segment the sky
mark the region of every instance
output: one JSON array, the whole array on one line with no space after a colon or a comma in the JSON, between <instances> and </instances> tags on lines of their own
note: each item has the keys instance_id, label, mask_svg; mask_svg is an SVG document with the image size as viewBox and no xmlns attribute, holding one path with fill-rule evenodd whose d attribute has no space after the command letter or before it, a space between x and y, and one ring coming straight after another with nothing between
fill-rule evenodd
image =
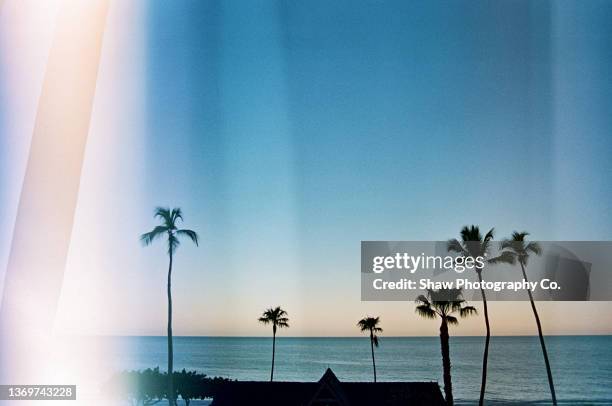
<instances>
[{"instance_id":1,"label":"sky","mask_svg":"<svg viewBox=\"0 0 612 406\"><path fill-rule=\"evenodd\" d=\"M186 228L196 229L202 239L198 248L185 241L176 254L173 277L175 335L267 335L270 331L256 322L263 309L281 304L289 313L292 328L283 334L297 336L343 336L360 334L354 324L366 314L380 315L387 335L437 335L435 322L418 320L410 302L360 302L360 240L444 240L457 236L463 225L478 224L484 229L495 227L499 238L523 229L539 240L612 240L612 137L611 26L612 6L609 2L448 1L315 2L112 2L107 22L69 252L55 327L61 334L165 334L166 312L165 284L167 260L163 243L143 248L138 236L156 225L152 215L157 205L183 208ZM42 78L53 29L53 12L38 13L24 27L4 26L7 33L34 45L17 54L5 39L1 44L0 115L3 208L0 265L5 268ZM556 334L612 334L611 303L540 303L545 332ZM534 334L536 329L527 303L491 303L492 334ZM463 321L456 334L479 335L484 331L481 318Z\"/></svg>"}]
</instances>

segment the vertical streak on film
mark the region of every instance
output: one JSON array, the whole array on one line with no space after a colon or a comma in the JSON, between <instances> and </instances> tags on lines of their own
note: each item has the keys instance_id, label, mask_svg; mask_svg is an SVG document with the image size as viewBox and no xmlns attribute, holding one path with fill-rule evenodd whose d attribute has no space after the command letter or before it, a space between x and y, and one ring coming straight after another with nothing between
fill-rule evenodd
<instances>
[{"instance_id":1,"label":"vertical streak on film","mask_svg":"<svg viewBox=\"0 0 612 406\"><path fill-rule=\"evenodd\" d=\"M12 244L8 262L0 317L2 340L2 380L24 383L35 379L45 367L45 357L61 288L78 193L83 155L88 132L106 15L109 0L98 0L85 2L68 0L60 6L55 35L49 57L32 138L29 157L16 218Z\"/></svg>"}]
</instances>

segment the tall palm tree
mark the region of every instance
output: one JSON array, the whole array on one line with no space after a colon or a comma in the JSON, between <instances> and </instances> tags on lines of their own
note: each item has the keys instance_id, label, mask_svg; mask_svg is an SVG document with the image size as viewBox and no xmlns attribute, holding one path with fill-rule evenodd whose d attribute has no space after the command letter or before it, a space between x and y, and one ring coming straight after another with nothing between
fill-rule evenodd
<instances>
[{"instance_id":1,"label":"tall palm tree","mask_svg":"<svg viewBox=\"0 0 612 406\"><path fill-rule=\"evenodd\" d=\"M494 237L494 228L490 229L483 238L478 226L473 225L463 227L460 233L462 240L452 239L447 242L447 248L449 252L455 252L464 257L470 257L474 258L478 257L489 258L485 260L485 264L506 263L513 263L514 258L506 253L494 258L488 257L491 247L491 243ZM482 277L483 267L477 266L474 268L481 283L481 293L483 304L486 331L485 346L483 357L481 385L479 400L479 406L483 406L486 388L488 361L488 357L490 338L490 327L487 302L485 292L482 286Z\"/></svg>"},{"instance_id":2,"label":"tall palm tree","mask_svg":"<svg viewBox=\"0 0 612 406\"><path fill-rule=\"evenodd\" d=\"M289 328L289 324L288 313L279 306L275 308L270 308L264 311L262 315L258 320L260 322L264 324L272 324L273 334L272 361L270 381L274 381L273 380L275 357L275 340L277 328Z\"/></svg>"},{"instance_id":3,"label":"tall palm tree","mask_svg":"<svg viewBox=\"0 0 612 406\"><path fill-rule=\"evenodd\" d=\"M541 255L542 250L540 246L537 242L527 242L526 237L530 234L527 232L518 232L514 231L510 239L504 239L500 244L500 249L508 254L513 256L520 265L524 281L528 281L526 270L528 259L531 254ZM536 307L531 290L528 286L527 290L538 331L541 346L544 358L553 405L557 405L556 397L551 369L549 361L539 316Z\"/></svg>"},{"instance_id":4,"label":"tall palm tree","mask_svg":"<svg viewBox=\"0 0 612 406\"><path fill-rule=\"evenodd\" d=\"M359 327L361 332L369 332L370 336L371 350L373 367L374 381L375 382L377 381L376 368L375 363L374 348L379 346L378 336L377 333L382 333L383 329L379 327L380 317L370 317L368 316L358 321L357 326Z\"/></svg>"},{"instance_id":5,"label":"tall palm tree","mask_svg":"<svg viewBox=\"0 0 612 406\"><path fill-rule=\"evenodd\" d=\"M457 314L462 318L478 313L473 306L467 306L460 289L451 289L449 290L441 291L427 290L427 295L420 295L416 300L416 313L425 318L435 319L439 317L441 320L440 331L441 349L443 365L443 375L445 396L447 405L452 406L454 402L452 392L451 369L448 325L458 325L458 318L452 314Z\"/></svg>"},{"instance_id":6,"label":"tall palm tree","mask_svg":"<svg viewBox=\"0 0 612 406\"><path fill-rule=\"evenodd\" d=\"M173 382L173 348L172 325L172 305L171 280L173 261L173 256L180 243L179 237L187 237L198 246L198 236L196 232L188 229L178 229L178 222L183 220L182 213L180 208L174 208L172 209L159 207L155 209L154 217L161 219L161 225L156 226L152 231L142 234L141 239L142 243L147 246L157 239L163 237L167 237L169 262L167 282L168 315L167 328L168 350L168 400L170 406L176 405L175 394Z\"/></svg>"}]
</instances>

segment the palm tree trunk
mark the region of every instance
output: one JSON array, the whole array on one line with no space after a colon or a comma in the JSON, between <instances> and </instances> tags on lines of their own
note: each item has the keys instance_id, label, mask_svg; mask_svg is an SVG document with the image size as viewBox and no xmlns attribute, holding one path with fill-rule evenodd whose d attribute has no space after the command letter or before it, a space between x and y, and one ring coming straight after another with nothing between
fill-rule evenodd
<instances>
[{"instance_id":1,"label":"palm tree trunk","mask_svg":"<svg viewBox=\"0 0 612 406\"><path fill-rule=\"evenodd\" d=\"M276 327L273 327L273 344L272 359L272 363L270 380L272 383L273 379L274 370L275 356L275 343Z\"/></svg>"},{"instance_id":2,"label":"palm tree trunk","mask_svg":"<svg viewBox=\"0 0 612 406\"><path fill-rule=\"evenodd\" d=\"M454 402L452 392L451 369L448 326L446 320L442 319L440 330L441 349L443 364L443 372L444 390L445 394L446 402L448 406L452 406Z\"/></svg>"},{"instance_id":3,"label":"palm tree trunk","mask_svg":"<svg viewBox=\"0 0 612 406\"><path fill-rule=\"evenodd\" d=\"M551 393L553 405L557 406L557 403L553 380L551 369L548 357L544 339L541 324L537 310L535 304L531 290L528 288L527 290L529 297L535 320L537 325L540 343L541 345L546 367L549 385ZM523 276L524 280L528 281L525 268L522 262L520 263Z\"/></svg>"},{"instance_id":4,"label":"palm tree trunk","mask_svg":"<svg viewBox=\"0 0 612 406\"><path fill-rule=\"evenodd\" d=\"M486 388L487 375L488 361L488 357L490 338L490 327L488 314L488 310L485 292L482 286L482 281L483 283L481 272L477 272L478 278L481 283L481 293L483 302L484 314L486 330L486 335L484 352L483 357L482 371L481 390L480 388L479 406L484 406L484 399Z\"/></svg>"},{"instance_id":5,"label":"palm tree trunk","mask_svg":"<svg viewBox=\"0 0 612 406\"><path fill-rule=\"evenodd\" d=\"M377 380L376 369L375 363L374 348L374 340L372 332L371 334L371 346L372 360L373 366L374 382L378 381Z\"/></svg>"},{"instance_id":6,"label":"palm tree trunk","mask_svg":"<svg viewBox=\"0 0 612 406\"><path fill-rule=\"evenodd\" d=\"M168 312L167 338L168 342L168 400L170 406L175 406L176 404L174 397L173 372L173 347L172 324L172 304L171 283L171 279L173 256L171 248L169 254L169 265L167 283Z\"/></svg>"}]
</instances>

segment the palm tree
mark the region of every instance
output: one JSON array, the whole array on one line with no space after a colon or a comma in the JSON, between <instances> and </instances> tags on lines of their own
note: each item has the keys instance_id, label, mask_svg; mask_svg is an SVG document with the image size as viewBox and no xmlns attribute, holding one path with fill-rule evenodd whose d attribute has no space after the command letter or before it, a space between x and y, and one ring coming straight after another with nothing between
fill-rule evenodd
<instances>
[{"instance_id":1,"label":"palm tree","mask_svg":"<svg viewBox=\"0 0 612 406\"><path fill-rule=\"evenodd\" d=\"M461 241L454 239L449 240L447 244L447 248L449 252L455 252L461 254L459 256L476 258L479 257L487 258L490 252L491 245L494 235L494 228L490 229L483 239L478 226L473 225L470 227L466 226L461 229ZM483 303L485 324L486 330L485 347L483 357L482 375L479 402L479 406L484 406L484 397L486 389L488 357L490 338L490 327L486 297L484 289L482 286L482 275L483 267L477 266L474 268L481 283L481 294ZM484 263L493 264L502 262L509 263L513 263L514 258L506 253L503 253L498 257L486 259Z\"/></svg>"},{"instance_id":2,"label":"palm tree","mask_svg":"<svg viewBox=\"0 0 612 406\"><path fill-rule=\"evenodd\" d=\"M371 350L373 367L374 381L375 382L377 381L375 361L374 352L374 347L378 347L379 345L378 337L377 333L382 333L383 329L379 327L380 317L375 317L375 318L367 316L359 321L357 325L360 329L361 332L369 332L370 336Z\"/></svg>"},{"instance_id":3,"label":"palm tree","mask_svg":"<svg viewBox=\"0 0 612 406\"><path fill-rule=\"evenodd\" d=\"M500 244L500 249L505 252L514 257L520 265L524 281L528 281L526 270L528 259L531 254L540 255L542 251L540 245L536 242L527 242L526 237L530 234L527 232L518 232L514 231L510 239L503 240ZM538 332L544 358L553 405L557 405L556 397L551 369L549 361L539 316L536 307L531 290L528 286L527 290L535 320L537 325Z\"/></svg>"},{"instance_id":4,"label":"palm tree","mask_svg":"<svg viewBox=\"0 0 612 406\"><path fill-rule=\"evenodd\" d=\"M441 320L440 331L441 349L443 365L443 375L445 396L447 405L452 406L453 402L451 374L451 369L448 325L458 325L458 318L452 314L456 313L462 318L478 313L473 306L467 306L465 300L462 299L462 294L460 289L452 289L442 291L427 290L427 294L419 296L416 300L416 313L425 318L436 319L438 316Z\"/></svg>"},{"instance_id":5,"label":"palm tree","mask_svg":"<svg viewBox=\"0 0 612 406\"><path fill-rule=\"evenodd\" d=\"M272 361L270 381L274 381L273 380L275 357L275 340L277 328L289 328L289 324L288 313L279 306L275 308L270 308L264 311L262 315L258 320L260 322L264 324L272 324L273 334Z\"/></svg>"},{"instance_id":6,"label":"palm tree","mask_svg":"<svg viewBox=\"0 0 612 406\"><path fill-rule=\"evenodd\" d=\"M163 237L167 237L169 263L167 281L168 315L167 329L168 347L168 397L169 405L173 406L176 404L174 387L173 382L173 349L172 326L172 309L171 278L174 253L180 244L179 237L187 237L198 246L198 236L196 232L186 229L178 229L177 225L179 221L183 221L182 213L180 208L174 208L172 209L159 207L155 209L154 217L161 219L161 225L157 226L151 231L141 235L141 240L144 245L147 246L157 239Z\"/></svg>"}]
</instances>

